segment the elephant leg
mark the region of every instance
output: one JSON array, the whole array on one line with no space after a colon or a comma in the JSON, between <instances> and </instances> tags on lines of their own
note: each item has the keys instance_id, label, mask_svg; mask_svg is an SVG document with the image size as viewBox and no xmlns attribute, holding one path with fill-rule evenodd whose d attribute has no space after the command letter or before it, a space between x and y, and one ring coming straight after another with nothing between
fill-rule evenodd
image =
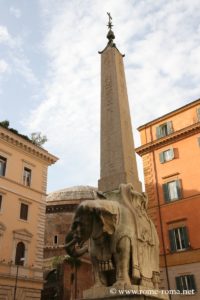
<instances>
[{"instance_id":1,"label":"elephant leg","mask_svg":"<svg viewBox=\"0 0 200 300\"><path fill-rule=\"evenodd\" d=\"M126 236L122 238L121 238L119 242L118 243L115 256L116 272L116 281L114 285L116 286L120 286L131 285L129 274L130 263L131 247L131 243L130 239Z\"/></svg>"},{"instance_id":2,"label":"elephant leg","mask_svg":"<svg viewBox=\"0 0 200 300\"><path fill-rule=\"evenodd\" d=\"M105 277L99 269L98 261L95 257L91 257L92 265L93 265L94 277L94 283L93 288L105 286L106 285L106 281Z\"/></svg>"}]
</instances>

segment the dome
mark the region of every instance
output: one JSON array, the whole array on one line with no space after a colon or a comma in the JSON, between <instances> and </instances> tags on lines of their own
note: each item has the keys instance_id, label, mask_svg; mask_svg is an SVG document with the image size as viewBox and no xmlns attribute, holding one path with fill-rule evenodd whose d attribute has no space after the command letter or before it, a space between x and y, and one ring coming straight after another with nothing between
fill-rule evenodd
<instances>
[{"instance_id":1,"label":"dome","mask_svg":"<svg viewBox=\"0 0 200 300\"><path fill-rule=\"evenodd\" d=\"M97 197L97 189L96 187L88 186L73 186L75 187L71 187L63 189L50 193L49 194L47 197L47 202L55 201L70 200L89 200L96 199Z\"/></svg>"}]
</instances>

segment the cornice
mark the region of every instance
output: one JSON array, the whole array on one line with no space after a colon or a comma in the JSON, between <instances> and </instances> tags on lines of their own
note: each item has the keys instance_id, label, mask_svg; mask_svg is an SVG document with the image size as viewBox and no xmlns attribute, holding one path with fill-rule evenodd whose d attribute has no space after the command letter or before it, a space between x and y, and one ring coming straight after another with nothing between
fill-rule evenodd
<instances>
[{"instance_id":1,"label":"cornice","mask_svg":"<svg viewBox=\"0 0 200 300\"><path fill-rule=\"evenodd\" d=\"M14 147L29 154L29 155L34 156L41 160L45 161L48 165L54 164L58 159L57 157L51 154L46 150L40 147L35 145L28 141L27 141L19 136L0 126L0 139Z\"/></svg>"},{"instance_id":2,"label":"cornice","mask_svg":"<svg viewBox=\"0 0 200 300\"><path fill-rule=\"evenodd\" d=\"M135 149L136 153L140 155L141 156L150 152L153 150L158 149L164 146L183 139L190 136L194 135L196 133L200 132L200 122L194 124L177 131L173 132L173 133L161 138L155 140L151 142L141 146Z\"/></svg>"},{"instance_id":3,"label":"cornice","mask_svg":"<svg viewBox=\"0 0 200 300\"><path fill-rule=\"evenodd\" d=\"M169 117L171 117L184 111L188 110L188 109L199 105L200 103L200 99L198 99L185 105L175 110L168 113L153 120L138 127L138 131L142 131L141 130L146 128L152 125L154 125L160 122L166 120L164 119L169 119Z\"/></svg>"}]
</instances>

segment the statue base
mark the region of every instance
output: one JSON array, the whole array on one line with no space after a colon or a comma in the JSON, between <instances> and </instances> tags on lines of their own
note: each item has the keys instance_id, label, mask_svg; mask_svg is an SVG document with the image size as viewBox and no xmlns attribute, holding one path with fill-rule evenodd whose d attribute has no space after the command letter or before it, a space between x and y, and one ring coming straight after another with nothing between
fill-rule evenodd
<instances>
[{"instance_id":1,"label":"statue base","mask_svg":"<svg viewBox=\"0 0 200 300\"><path fill-rule=\"evenodd\" d=\"M169 296L167 295L166 291L162 290L156 290L141 286L133 285L129 287L124 289L125 288L116 287L110 286L112 287L93 287L83 292L83 299L86 300L91 300L89 299L95 300L99 299L116 300L128 300L126 299L133 300L168 300Z\"/></svg>"}]
</instances>

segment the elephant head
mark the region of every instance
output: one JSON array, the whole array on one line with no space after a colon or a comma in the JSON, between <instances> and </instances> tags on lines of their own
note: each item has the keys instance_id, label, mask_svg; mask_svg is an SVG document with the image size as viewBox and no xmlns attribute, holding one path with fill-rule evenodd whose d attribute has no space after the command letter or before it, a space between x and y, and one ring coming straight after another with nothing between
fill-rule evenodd
<instances>
[{"instance_id":1,"label":"elephant head","mask_svg":"<svg viewBox=\"0 0 200 300\"><path fill-rule=\"evenodd\" d=\"M104 234L111 235L114 233L117 223L118 209L116 205L118 203L113 203L113 201L101 200L92 200L94 201L89 200L83 201L78 207L75 214L71 229L67 235L65 241L66 242L65 249L69 255L74 257L78 257L82 255L88 251L88 247L84 245L87 240L91 237L94 239L96 239L104 235Z\"/></svg>"}]
</instances>

